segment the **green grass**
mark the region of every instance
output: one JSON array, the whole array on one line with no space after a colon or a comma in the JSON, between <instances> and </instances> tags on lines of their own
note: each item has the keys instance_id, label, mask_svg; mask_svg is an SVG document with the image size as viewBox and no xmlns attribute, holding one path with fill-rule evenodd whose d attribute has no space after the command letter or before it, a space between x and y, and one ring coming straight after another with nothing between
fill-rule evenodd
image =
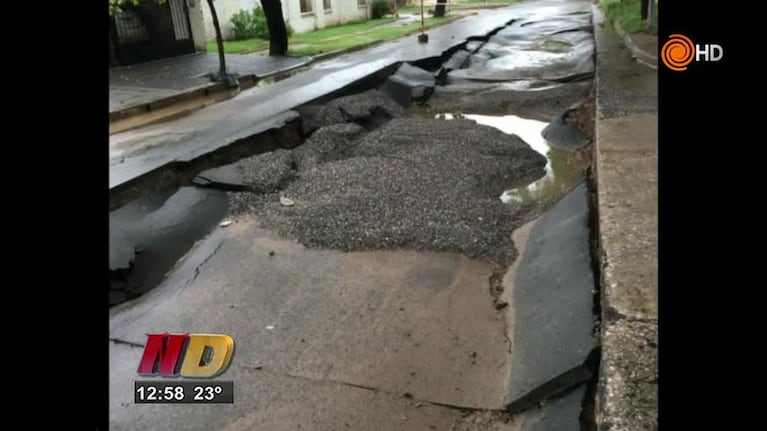
<instances>
[{"instance_id":1,"label":"green grass","mask_svg":"<svg viewBox=\"0 0 767 431\"><path fill-rule=\"evenodd\" d=\"M522 0L456 0L458 1L448 0L448 10L473 9L481 8L484 6L498 6L512 4ZM400 13L413 13L420 12L420 2L415 2L398 8ZM435 5L431 3L424 5L424 10L425 12L431 9L434 9Z\"/></svg>"},{"instance_id":2,"label":"green grass","mask_svg":"<svg viewBox=\"0 0 767 431\"><path fill-rule=\"evenodd\" d=\"M250 39L235 41L224 41L224 49L226 53L237 54L241 54L269 49L269 41L254 38ZM218 52L217 44L215 40L207 43L206 50L207 52L216 53Z\"/></svg>"},{"instance_id":3,"label":"green grass","mask_svg":"<svg viewBox=\"0 0 767 431\"><path fill-rule=\"evenodd\" d=\"M392 40L420 30L420 23L396 26L384 26L388 24L394 22L396 18L382 18L361 22L357 22L310 32L294 34L289 41L289 54L299 56L314 55L358 46L378 41ZM226 53L239 54L267 50L270 42L259 39L248 39L239 41L224 41L224 48ZM456 15L440 18L427 18L424 23L427 28L459 18ZM207 43L207 52L217 53L217 46L215 41Z\"/></svg>"},{"instance_id":4,"label":"green grass","mask_svg":"<svg viewBox=\"0 0 767 431\"><path fill-rule=\"evenodd\" d=\"M381 19L349 23L339 26L318 30L309 33L295 34L289 41L289 45L295 43L310 43L327 39L341 37L361 32L365 32L375 28L395 21L395 18L381 18ZM255 38L236 41L224 41L224 49L226 53L239 54L261 51L268 49L269 41ZM217 53L217 45L215 41L212 41L207 44L206 50L213 53ZM301 42L295 42L300 37Z\"/></svg>"},{"instance_id":5,"label":"green grass","mask_svg":"<svg viewBox=\"0 0 767 431\"><path fill-rule=\"evenodd\" d=\"M320 31L294 35L290 42L295 48L289 48L290 55L314 55L358 46L378 41L383 41L395 39L420 30L420 23L413 23L408 25L396 26L390 26L370 29L366 32L359 32L352 37L332 38L317 38L314 34ZM425 27L427 28L459 18L456 16L450 16L439 18L429 18L425 19Z\"/></svg>"},{"instance_id":6,"label":"green grass","mask_svg":"<svg viewBox=\"0 0 767 431\"><path fill-rule=\"evenodd\" d=\"M469 0L464 3L479 4L484 4L484 3L497 5L500 4L510 4L515 3L520 0ZM452 4L455 5L460 3L462 2L456 2Z\"/></svg>"},{"instance_id":7,"label":"green grass","mask_svg":"<svg viewBox=\"0 0 767 431\"><path fill-rule=\"evenodd\" d=\"M373 19L365 21L354 22L305 33L295 34L294 35L293 39L301 37L303 41L310 41L321 40L333 37L337 37L350 35L356 33L369 31L377 27L394 22L396 19L392 17L390 18L385 18Z\"/></svg>"},{"instance_id":8,"label":"green grass","mask_svg":"<svg viewBox=\"0 0 767 431\"><path fill-rule=\"evenodd\" d=\"M625 31L629 33L635 33L648 30L653 34L657 34L658 7L657 0L652 0L656 2L653 8L653 26L649 30L646 21L641 19L641 4L640 0L600 0L600 5L607 18L614 22L618 22Z\"/></svg>"},{"instance_id":9,"label":"green grass","mask_svg":"<svg viewBox=\"0 0 767 431\"><path fill-rule=\"evenodd\" d=\"M418 4L410 4L403 6L399 6L398 8L398 12L401 13L411 13L420 12L420 3ZM429 8L425 5L424 6L424 12L428 11Z\"/></svg>"}]
</instances>

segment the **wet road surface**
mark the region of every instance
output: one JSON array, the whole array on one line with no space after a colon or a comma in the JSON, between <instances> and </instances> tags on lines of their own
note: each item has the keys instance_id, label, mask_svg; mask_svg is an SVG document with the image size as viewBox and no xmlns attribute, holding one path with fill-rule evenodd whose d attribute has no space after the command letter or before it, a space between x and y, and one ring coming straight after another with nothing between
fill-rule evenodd
<instances>
[{"instance_id":1,"label":"wet road surface","mask_svg":"<svg viewBox=\"0 0 767 431\"><path fill-rule=\"evenodd\" d=\"M478 233L497 231L492 247L536 269L537 259L511 243L510 232L532 218L512 202L504 205L500 197L514 182L525 188L537 178L567 178L551 198L562 197L575 183L577 175L555 169L555 152L527 133L545 124L523 122L530 116L492 128L478 124L493 122L465 109L466 120L443 120L402 117L354 138L349 154L298 171L286 188L293 194L238 192L271 199L265 208L260 201L238 213L211 217L211 233L198 241L154 290L110 309L110 429L322 429L483 430L578 429L583 386L552 402L544 414L535 408L512 417L503 411L508 406L517 336L514 292L524 291L524 280L505 292L503 278L515 278L503 258L468 258ZM147 332L223 332L232 336L238 346L231 366L222 378L235 381L235 404L222 406L134 405L133 385ZM114 141L130 156L131 139L155 139L156 146L135 155L160 162L171 153L163 149L160 134L171 133L193 153L201 149L196 143L217 139L276 110L300 101L289 97L262 104L280 82L248 96L214 106L175 123L139 130ZM584 15L572 13L591 9L589 2L546 0L493 11L496 16L453 28L465 35L484 34L515 16L532 22L552 18L539 34L548 37L559 27L581 32ZM489 229L483 214L472 220L439 219L439 213L450 214L451 192L457 209L482 210L478 197L489 200L497 214L506 214L496 229ZM460 142L462 133L497 135L499 140L448 163L450 151L464 151L457 146L416 145L425 142ZM392 62L390 56L355 68L352 55L334 62L339 69L323 79L349 81ZM526 365L545 364L556 377L560 365L538 360L534 355L573 355L576 362L589 352L557 352L558 344L527 342ZM558 226L558 220L583 220L584 194L572 194L549 223ZM327 81L310 82L311 72L293 77L293 85L305 85L300 100L311 100L327 89ZM421 46L403 41L403 59L441 54L440 45ZM450 232L460 232L457 250L439 248L429 232ZM589 260L583 223L572 232L579 264ZM559 96L563 87L574 102L589 88L582 84L545 83ZM268 228L270 217L294 227L309 226L304 235ZM386 211L408 213L415 229L408 231L404 219L387 226ZM356 241L366 247L347 247L321 241L323 232L333 235L332 240ZM530 233L534 245L550 232L545 224ZM157 203L132 213L135 220L150 217ZM395 233L402 240L390 247L378 238ZM547 247L565 251L555 241L570 238L551 234ZM409 127L428 130L427 124L444 124L420 135L409 132ZM573 330L588 331L590 311ZM558 109L547 107L537 113L561 113L569 104ZM561 50L568 46L541 42L549 50ZM582 62L564 62L579 74ZM552 391L558 394L573 388L562 384ZM542 82L537 72L523 81ZM500 91L505 83L482 83ZM393 148L375 146L389 138ZM232 222L224 227L213 224L224 218ZM436 196L420 195L431 186ZM575 291L580 301L591 292ZM555 267L543 270L556 279ZM574 364L562 356L567 371ZM536 109L529 96L524 104ZM511 109L501 115L520 115ZM235 110L233 118L220 117ZM561 308L551 311L561 318ZM330 211L313 213L319 207Z\"/></svg>"}]
</instances>

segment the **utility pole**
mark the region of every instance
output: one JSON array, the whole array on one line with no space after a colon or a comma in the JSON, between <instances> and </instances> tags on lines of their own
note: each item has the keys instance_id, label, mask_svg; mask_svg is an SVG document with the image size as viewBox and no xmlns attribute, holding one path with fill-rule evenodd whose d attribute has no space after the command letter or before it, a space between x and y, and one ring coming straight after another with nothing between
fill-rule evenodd
<instances>
[{"instance_id":1,"label":"utility pole","mask_svg":"<svg viewBox=\"0 0 767 431\"><path fill-rule=\"evenodd\" d=\"M421 8L420 12L421 14L421 33L425 32L424 31L425 24L424 21L424 0L420 0L420 4Z\"/></svg>"},{"instance_id":2,"label":"utility pole","mask_svg":"<svg viewBox=\"0 0 767 431\"><path fill-rule=\"evenodd\" d=\"M655 11L653 11L655 0L649 0L647 10L647 24L648 28L653 28L654 24L653 13Z\"/></svg>"},{"instance_id":3,"label":"utility pole","mask_svg":"<svg viewBox=\"0 0 767 431\"><path fill-rule=\"evenodd\" d=\"M423 0L421 0L420 4L421 6L421 32L418 37L419 44L420 43L428 43L428 34L425 33L424 7L424 3Z\"/></svg>"}]
</instances>

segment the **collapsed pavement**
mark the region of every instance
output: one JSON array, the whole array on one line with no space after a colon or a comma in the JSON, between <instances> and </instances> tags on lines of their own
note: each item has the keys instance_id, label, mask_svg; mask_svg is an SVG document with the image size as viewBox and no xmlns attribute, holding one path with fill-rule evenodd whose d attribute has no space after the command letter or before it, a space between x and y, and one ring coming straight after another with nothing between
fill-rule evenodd
<instances>
[{"instance_id":1,"label":"collapsed pavement","mask_svg":"<svg viewBox=\"0 0 767 431\"><path fill-rule=\"evenodd\" d=\"M347 251L401 248L464 253L469 257L507 264L511 231L520 224L514 220L514 213L497 198L508 185L541 177L547 160L518 138L469 120L395 119L356 140L341 150L347 156L325 155L325 162L298 173L298 179L276 195L237 194L231 203L236 207L252 197L248 207L260 215L265 225L306 245ZM291 199L296 205L285 206L280 203L280 196Z\"/></svg>"},{"instance_id":2,"label":"collapsed pavement","mask_svg":"<svg viewBox=\"0 0 767 431\"><path fill-rule=\"evenodd\" d=\"M467 119L426 118L412 115L384 93L373 90L330 101L300 118L310 136L303 145L245 158L233 164L198 173L193 184L227 196L227 222L200 241L153 291L112 309L110 325L113 382L110 395L113 427L168 425L161 409L146 405L140 417L125 396L136 363L146 331L226 332L238 342L237 355L226 377L236 379L236 404L217 411L199 406L187 412L188 427L238 429L352 428L359 429L468 429L577 430L587 413L587 384L593 373L594 315L586 186L573 182L553 207L500 201L503 191L529 183L544 175L548 160L518 137ZM551 82L535 76L505 75L510 81L488 83L450 77L453 70L463 70L487 41L474 43L463 62L452 54L431 75L450 69L442 86L436 80L432 96L421 90L407 94L426 112L521 114L551 120L588 95L591 83L583 65L593 60L593 52L579 51L588 58L556 65L559 78L569 66L576 82ZM589 32L580 9L588 8L588 2L563 2L562 16L534 15L511 24L506 36L522 34L516 27L540 28L546 38L559 26L569 32ZM504 106L475 97L473 107L442 111L451 88L467 85L502 94L513 93ZM512 243L512 232L531 221L528 241ZM525 46L564 50L566 45L541 44ZM556 338L578 333L569 344ZM352 409L352 398L364 400Z\"/></svg>"}]
</instances>

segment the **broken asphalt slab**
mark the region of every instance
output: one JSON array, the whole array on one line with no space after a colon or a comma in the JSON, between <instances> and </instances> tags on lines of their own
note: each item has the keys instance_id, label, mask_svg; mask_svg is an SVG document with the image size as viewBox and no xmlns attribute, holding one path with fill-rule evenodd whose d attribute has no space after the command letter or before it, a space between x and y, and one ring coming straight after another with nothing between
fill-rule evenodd
<instances>
[{"instance_id":1,"label":"broken asphalt slab","mask_svg":"<svg viewBox=\"0 0 767 431\"><path fill-rule=\"evenodd\" d=\"M505 115L512 111L516 115L547 122L576 102L582 101L588 95L593 84L588 81L573 83L555 83L533 80L521 80L501 83L481 83L465 81L459 83L453 82L446 86L437 86L434 93L428 102L428 110L436 114L458 112L470 114L495 115Z\"/></svg>"},{"instance_id":2,"label":"broken asphalt slab","mask_svg":"<svg viewBox=\"0 0 767 431\"><path fill-rule=\"evenodd\" d=\"M320 412L329 408L336 417L358 425L357 429L430 429L420 418L434 414L441 422L461 414L459 409L433 405L438 404L468 408L501 409L506 388L504 380L510 361L504 318L493 306L489 280L494 267L456 254L403 251L346 252L310 249L258 227L258 219L246 216L224 229L216 229L196 246L160 286L138 299L113 307L110 313L110 338L126 342L111 346L119 355L110 360L111 422L115 430L134 426L137 420L150 429L165 429L171 424L188 429L220 428L244 415L260 429L293 429L294 420L278 425L269 420L290 410L315 412L294 419L310 429L325 429L336 420ZM146 406L133 404L133 381L142 350L124 343L143 345L148 331L227 333L234 338L237 348L231 367L221 378L235 381L235 404L227 407L228 415L206 414L197 406L174 406L176 414L146 414ZM375 405L362 402L353 408L345 404L346 394L367 394L389 401ZM423 402L424 412L402 405L397 399L410 405ZM360 409L366 409L364 416L386 422L361 422ZM332 398L333 407L320 399ZM320 421L311 426L311 416Z\"/></svg>"},{"instance_id":3,"label":"broken asphalt slab","mask_svg":"<svg viewBox=\"0 0 767 431\"><path fill-rule=\"evenodd\" d=\"M579 108L572 108L557 116L542 130L542 135L551 146L569 151L575 151L589 144L590 140L586 134L577 128L574 122L573 113Z\"/></svg>"},{"instance_id":4,"label":"broken asphalt slab","mask_svg":"<svg viewBox=\"0 0 767 431\"><path fill-rule=\"evenodd\" d=\"M584 399L586 395L586 385L581 385L571 391L561 396L550 399L541 405L530 409L521 414L522 422L521 431L581 431L581 416Z\"/></svg>"},{"instance_id":5,"label":"broken asphalt slab","mask_svg":"<svg viewBox=\"0 0 767 431\"><path fill-rule=\"evenodd\" d=\"M535 79L560 82L581 80L593 76L594 70L594 46L589 2L579 1L570 3L570 8L547 14L529 16L515 21L495 34L470 57L468 67L452 71L448 75L450 80L463 79L478 81L508 81L522 79Z\"/></svg>"},{"instance_id":6,"label":"broken asphalt slab","mask_svg":"<svg viewBox=\"0 0 767 431\"><path fill-rule=\"evenodd\" d=\"M183 187L168 197L167 193L160 193L137 200L110 213L109 255L110 259L110 304L114 305L132 297L138 296L152 289L162 281L166 272L190 249L195 242L206 235L225 216L227 209L226 197L222 192L191 187Z\"/></svg>"},{"instance_id":7,"label":"broken asphalt slab","mask_svg":"<svg viewBox=\"0 0 767 431\"><path fill-rule=\"evenodd\" d=\"M586 185L582 182L533 225L514 272L509 271L504 280L504 294L509 295L512 308L512 367L505 407L510 413L521 411L590 379L594 372L592 368L598 341L595 335L594 297L596 287L592 267L589 237L589 199Z\"/></svg>"},{"instance_id":8,"label":"broken asphalt slab","mask_svg":"<svg viewBox=\"0 0 767 431\"><path fill-rule=\"evenodd\" d=\"M384 78L392 72L388 67L396 67L399 63L437 57L472 37L485 35L503 26L530 7L522 4L491 11L482 11L477 14L431 30L429 44L419 44L415 37L406 38L316 64L310 70L265 87L248 90L236 98L197 111L187 116L166 122L116 134L110 136L110 190L124 186L151 172L159 170L174 163L191 160L278 125L286 120L284 112L338 92L356 83ZM548 1L556 7L561 7L561 1Z\"/></svg>"},{"instance_id":9,"label":"broken asphalt slab","mask_svg":"<svg viewBox=\"0 0 767 431\"><path fill-rule=\"evenodd\" d=\"M592 77L594 72L594 46L592 33L585 31L574 32L573 36L566 39L565 34L546 38L542 35L532 41L533 35L525 33L524 39L516 40L517 34L502 31L497 34L475 54L471 58L469 67L453 71L448 74L449 79L467 79L477 81L506 81L522 79L536 79L561 82L574 81ZM566 51L560 48L568 45ZM556 50L551 48L557 46Z\"/></svg>"},{"instance_id":10,"label":"broken asphalt slab","mask_svg":"<svg viewBox=\"0 0 767 431\"><path fill-rule=\"evenodd\" d=\"M436 79L432 73L420 68L407 63L403 63L398 70L385 81L381 89L388 94L397 102L403 106L407 106L414 102L424 102L432 93L436 84Z\"/></svg>"},{"instance_id":11,"label":"broken asphalt slab","mask_svg":"<svg viewBox=\"0 0 767 431\"><path fill-rule=\"evenodd\" d=\"M278 149L273 151L246 158L232 164L210 169L202 172L193 180L194 184L203 187L210 187L228 191L240 191L245 190L257 193L269 193L278 191L285 187L290 180L295 176L295 162L293 154L290 150Z\"/></svg>"},{"instance_id":12,"label":"broken asphalt slab","mask_svg":"<svg viewBox=\"0 0 767 431\"><path fill-rule=\"evenodd\" d=\"M453 70L462 68L467 62L469 58L472 53L470 51L463 49L459 49L443 64L441 69L440 74L444 73L445 75L449 72Z\"/></svg>"},{"instance_id":13,"label":"broken asphalt slab","mask_svg":"<svg viewBox=\"0 0 767 431\"><path fill-rule=\"evenodd\" d=\"M164 167L176 163L184 164L237 143L246 143L249 138L271 130L277 130L300 119L296 111L285 111L273 117L257 122L249 122L234 133L221 136L221 140L197 139L208 133L201 130L185 131L175 128L176 120L131 131L124 132L110 137L110 168L109 172L110 190L123 186L128 186L131 181L148 174L158 172ZM226 127L229 122L225 122L212 127L206 126L208 131ZM280 142L285 145L294 145L298 142ZM122 141L118 136L131 138ZM195 141L198 145L189 145Z\"/></svg>"}]
</instances>

